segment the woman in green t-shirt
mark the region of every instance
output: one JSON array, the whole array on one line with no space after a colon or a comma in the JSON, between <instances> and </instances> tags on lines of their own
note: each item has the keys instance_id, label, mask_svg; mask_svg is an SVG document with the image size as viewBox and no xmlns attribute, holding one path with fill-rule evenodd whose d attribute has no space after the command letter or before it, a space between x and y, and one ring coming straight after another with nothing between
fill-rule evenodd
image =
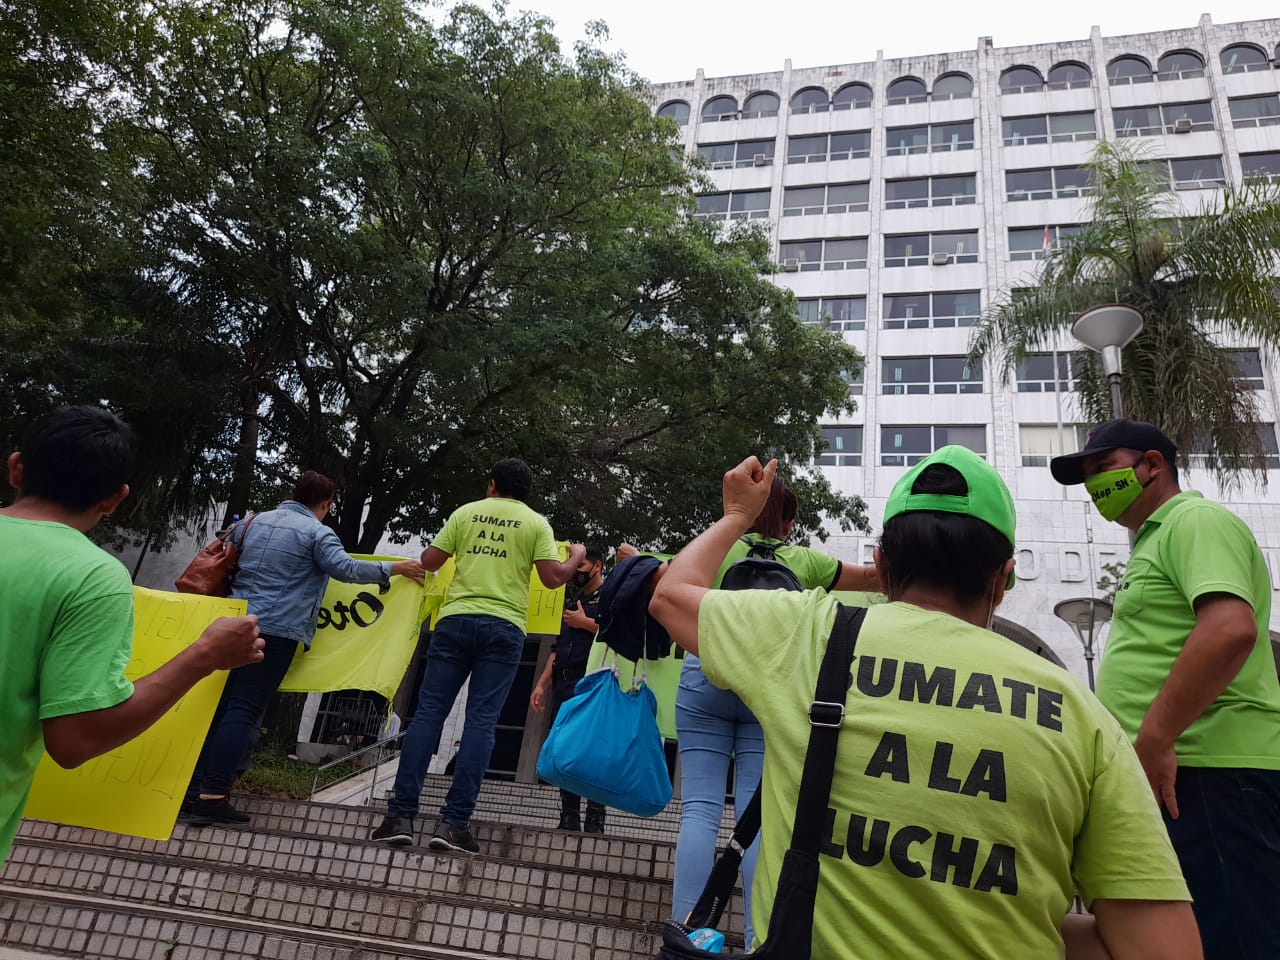
<instances>
[{"instance_id":1,"label":"woman in green t-shirt","mask_svg":"<svg viewBox=\"0 0 1280 960\"><path fill-rule=\"evenodd\" d=\"M717 835L723 812L730 757L735 761L735 816L740 817L761 780L765 740L759 723L734 692L715 687L706 679L697 656L687 655L684 661L675 707L681 775L681 824L676 851L673 899L673 918L683 921L692 910L714 862ZM714 586L719 587L727 569L750 552L748 541L776 545L775 558L791 569L805 589L880 590L874 566L846 565L834 557L803 547L783 543L792 531L797 511L796 497L781 478L775 476L768 500L744 539L735 544L722 564ZM743 858L741 870L744 895L744 932L748 948L753 940L750 891L757 849L754 842Z\"/></svg>"}]
</instances>

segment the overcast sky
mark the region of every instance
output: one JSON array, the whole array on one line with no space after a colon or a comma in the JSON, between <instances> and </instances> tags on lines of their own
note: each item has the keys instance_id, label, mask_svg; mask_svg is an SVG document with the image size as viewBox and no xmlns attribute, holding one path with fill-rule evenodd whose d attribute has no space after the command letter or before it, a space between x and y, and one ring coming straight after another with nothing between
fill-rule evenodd
<instances>
[{"instance_id":1,"label":"overcast sky","mask_svg":"<svg viewBox=\"0 0 1280 960\"><path fill-rule=\"evenodd\" d=\"M511 10L529 9L553 18L567 50L581 35L584 22L602 18L609 26L613 49L624 51L632 68L652 82L691 79L700 66L709 77L780 70L788 57L796 68L874 60L879 48L890 58L975 49L979 36L992 36L996 47L1087 38L1092 25L1099 25L1106 36L1196 26L1202 13L1209 12L1216 24L1280 16L1278 0L1223 0L1208 8L1209 0L1164 0L1160 3L1105 0L979 0L969 3L922 0L912 3L811 2L743 0L735 3L695 0L510 0ZM1280 35L1259 38L1272 51Z\"/></svg>"}]
</instances>

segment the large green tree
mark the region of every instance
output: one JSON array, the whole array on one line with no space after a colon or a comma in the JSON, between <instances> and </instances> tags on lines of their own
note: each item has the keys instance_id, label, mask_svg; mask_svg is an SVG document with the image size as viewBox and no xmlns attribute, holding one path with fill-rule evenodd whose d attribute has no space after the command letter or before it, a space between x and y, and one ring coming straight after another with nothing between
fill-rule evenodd
<instances>
[{"instance_id":1,"label":"large green tree","mask_svg":"<svg viewBox=\"0 0 1280 960\"><path fill-rule=\"evenodd\" d=\"M1192 452L1200 455L1227 482L1245 470L1266 478L1257 402L1252 389L1243 382L1225 347L1238 343L1280 346L1280 303L1277 299L1277 256L1280 249L1280 185L1256 183L1225 187L1202 209L1187 209L1169 183L1167 166L1133 141L1101 142L1087 166L1092 176L1087 218L1078 235L1068 237L1048 255L1036 286L1010 292L992 304L977 326L970 346L975 355L993 354L1006 378L1025 352L1059 347L1078 314L1095 305L1118 302L1131 305L1143 314L1144 329L1123 352L1122 404L1126 416L1155 423L1175 441L1184 464ZM1078 401L1085 419L1096 423L1112 416L1108 385L1095 355L1081 355Z\"/></svg>"},{"instance_id":2,"label":"large green tree","mask_svg":"<svg viewBox=\"0 0 1280 960\"><path fill-rule=\"evenodd\" d=\"M371 548L383 537L428 534L457 503L480 494L489 465L503 455L523 455L538 473L538 503L566 535L676 541L715 516L720 472L749 452L774 453L802 466L813 460L820 416L850 404L842 373L860 360L839 338L798 323L792 297L767 281L771 250L761 233L725 232L691 218L698 177L673 147L673 128L652 116L641 86L620 61L589 45L563 54L544 20L459 6L430 22L400 0L355 0L342 6L308 0L158 0L138 9L115 47L82 53L107 71L119 153L100 135L130 206L103 210L121 238L96 314L114 324L50 340L101 348L68 351L85 369L47 372L58 400L87 395L124 404L135 419L163 424L170 402L146 386L158 380L192 384L181 402L201 399L216 432L173 418L168 476L189 476L192 489L225 491L228 514L264 504L302 466L331 473L343 488L338 530L349 547ZM861 501L834 493L821 477L799 469L803 536L826 522L865 527ZM81 185L81 200L93 203L92 179ZM97 386L115 365L111 391Z\"/></svg>"}]
</instances>

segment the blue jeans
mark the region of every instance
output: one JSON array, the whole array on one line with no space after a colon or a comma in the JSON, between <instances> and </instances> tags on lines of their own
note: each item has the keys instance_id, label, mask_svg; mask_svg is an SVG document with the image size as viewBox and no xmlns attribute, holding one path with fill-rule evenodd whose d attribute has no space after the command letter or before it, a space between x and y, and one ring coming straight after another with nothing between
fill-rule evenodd
<instances>
[{"instance_id":1,"label":"blue jeans","mask_svg":"<svg viewBox=\"0 0 1280 960\"><path fill-rule=\"evenodd\" d=\"M199 756L187 794L187 799L195 799L201 792L215 797L229 795L232 784L245 764L244 759L267 708L286 674L298 647L298 642L292 639L264 635L264 659L260 662L239 667L230 671L210 728Z\"/></svg>"},{"instance_id":2,"label":"blue jeans","mask_svg":"<svg viewBox=\"0 0 1280 960\"><path fill-rule=\"evenodd\" d=\"M734 692L717 688L708 681L696 656L685 657L675 705L675 715L681 772L681 823L676 851L672 917L682 922L696 903L710 873L717 853L716 838L723 814L730 756L735 757L735 816L740 818L761 780L764 754L764 736L759 723ZM747 850L741 866L743 895L744 929L748 950L755 936L751 919L751 886L758 850L758 839Z\"/></svg>"},{"instance_id":3,"label":"blue jeans","mask_svg":"<svg viewBox=\"0 0 1280 960\"><path fill-rule=\"evenodd\" d=\"M497 721L519 667L525 641L525 631L501 618L482 615L451 615L438 622L432 636L419 700L402 744L393 797L388 804L388 816L417 817L419 810L419 799L430 759L438 743L444 723L463 684L470 678L464 727L451 786L441 809L441 819L449 826L466 827L472 815L481 783L493 750Z\"/></svg>"},{"instance_id":4,"label":"blue jeans","mask_svg":"<svg viewBox=\"0 0 1280 960\"><path fill-rule=\"evenodd\" d=\"M1205 960L1274 960L1280 956L1280 789L1280 770L1178 767L1175 788L1180 816L1175 821L1165 813L1165 823L1190 891L1204 949Z\"/></svg>"}]
</instances>

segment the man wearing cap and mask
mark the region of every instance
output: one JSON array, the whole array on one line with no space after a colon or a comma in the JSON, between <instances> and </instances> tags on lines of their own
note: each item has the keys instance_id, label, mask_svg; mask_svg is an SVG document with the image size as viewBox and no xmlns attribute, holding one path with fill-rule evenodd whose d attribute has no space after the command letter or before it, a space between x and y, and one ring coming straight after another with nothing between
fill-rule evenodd
<instances>
[{"instance_id":1,"label":"man wearing cap and mask","mask_svg":"<svg viewBox=\"0 0 1280 960\"><path fill-rule=\"evenodd\" d=\"M1265 561L1249 528L1229 510L1195 492L1180 490L1174 443L1151 424L1119 419L1099 425L1080 452L1053 459L1051 473L1062 485L1084 484L1102 516L1133 531L1136 543L1119 588L1096 693L1132 739L1164 818L1190 888L1207 958L1245 960L1280 957L1280 688L1269 641L1271 585Z\"/></svg>"},{"instance_id":2,"label":"man wearing cap and mask","mask_svg":"<svg viewBox=\"0 0 1280 960\"><path fill-rule=\"evenodd\" d=\"M548 728L553 724L563 703L574 696L576 683L585 675L589 654L599 628L597 621L604 556L603 547L589 544L586 548L585 556L570 581L579 591L577 601L566 608L563 614L563 625L544 670L531 692L530 705L535 712L542 712L548 708L548 692L551 696ZM561 811L558 829L576 831L582 828L582 797L561 788ZM604 833L605 806L596 801L588 800L586 806L586 833Z\"/></svg>"},{"instance_id":3,"label":"man wearing cap and mask","mask_svg":"<svg viewBox=\"0 0 1280 960\"><path fill-rule=\"evenodd\" d=\"M994 612L1013 583L1015 516L1010 492L992 467L966 448L948 445L909 470L890 494L875 562L890 602L869 608L857 639L822 837L811 942L813 960L927 957L1001 957L1193 960L1201 956L1187 889L1136 757L1121 728L1083 684L1058 667L988 630ZM655 590L650 611L700 663L711 682L736 691L762 724L766 740L761 810L763 829L753 899L755 930L768 930L782 863L791 838L817 676L840 604L822 591L719 591L709 589L724 557L761 510L777 467L751 457L724 475L724 516L677 555ZM1097 918L1067 916L1077 889Z\"/></svg>"}]
</instances>

